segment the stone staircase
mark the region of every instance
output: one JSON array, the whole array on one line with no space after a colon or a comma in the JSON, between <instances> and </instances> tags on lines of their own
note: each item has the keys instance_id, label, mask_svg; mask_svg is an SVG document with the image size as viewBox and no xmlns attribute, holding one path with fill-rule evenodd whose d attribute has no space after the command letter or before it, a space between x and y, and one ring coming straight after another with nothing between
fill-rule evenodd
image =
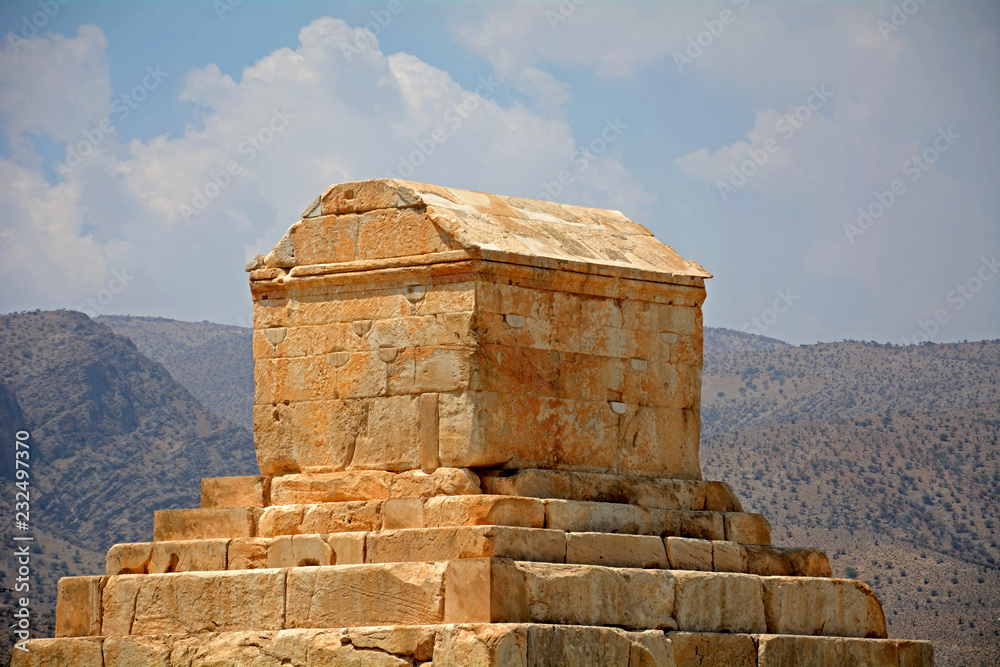
<instances>
[{"instance_id":1,"label":"stone staircase","mask_svg":"<svg viewBox=\"0 0 1000 667\"><path fill-rule=\"evenodd\" d=\"M827 556L813 549L772 547L767 519L745 511L727 483L701 480L698 449L705 269L684 259L620 213L385 179L332 186L312 204L272 251L248 264L254 305L255 445L262 476L204 479L201 508L156 511L152 543L117 544L108 551L105 576L63 578L59 583L56 638L30 641L30 653L15 651L14 665L109 667L380 665L689 667L698 665L923 667L934 663L930 643L888 639L881 603L863 582L832 578Z\"/></svg>"}]
</instances>

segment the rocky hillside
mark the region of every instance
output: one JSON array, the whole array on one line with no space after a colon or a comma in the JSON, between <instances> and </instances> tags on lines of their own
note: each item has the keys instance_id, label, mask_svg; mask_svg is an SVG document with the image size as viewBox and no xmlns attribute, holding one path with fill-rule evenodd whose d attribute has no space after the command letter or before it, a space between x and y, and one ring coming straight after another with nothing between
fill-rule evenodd
<instances>
[{"instance_id":1,"label":"rocky hillside","mask_svg":"<svg viewBox=\"0 0 1000 667\"><path fill-rule=\"evenodd\" d=\"M31 432L31 522L42 552L33 563L39 614L51 611L58 576L102 572L104 551L113 543L150 539L154 509L197 506L201 476L249 474L257 471L250 432L207 411L161 365L143 356L131 341L81 313L69 311L37 312L0 316L0 425L7 443L6 431L23 429ZM8 589L12 564L7 557L1 566ZM7 544L13 527L5 523L2 536ZM4 471L12 467L9 451L5 453Z\"/></svg>"},{"instance_id":2,"label":"rocky hillside","mask_svg":"<svg viewBox=\"0 0 1000 667\"><path fill-rule=\"evenodd\" d=\"M747 509L765 514L772 523L775 544L815 546L828 552L836 575L861 578L877 589L893 636L934 640L939 665L1000 665L1000 537L1000 341L903 347L851 342L735 352L710 348L706 333L703 409L702 467L706 477L730 481Z\"/></svg>"},{"instance_id":3,"label":"rocky hillside","mask_svg":"<svg viewBox=\"0 0 1000 667\"><path fill-rule=\"evenodd\" d=\"M97 321L108 326L116 333L129 338L143 355L160 363L208 410L252 431L253 371L251 329L204 322L186 322L154 317L118 316L100 316Z\"/></svg>"}]
</instances>

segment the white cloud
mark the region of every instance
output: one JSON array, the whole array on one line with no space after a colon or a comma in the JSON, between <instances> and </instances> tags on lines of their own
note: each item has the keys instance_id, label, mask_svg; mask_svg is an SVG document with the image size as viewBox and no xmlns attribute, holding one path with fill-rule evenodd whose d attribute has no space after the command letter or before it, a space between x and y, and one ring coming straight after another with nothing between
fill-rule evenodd
<instances>
[{"instance_id":1,"label":"white cloud","mask_svg":"<svg viewBox=\"0 0 1000 667\"><path fill-rule=\"evenodd\" d=\"M14 273L17 287L5 308L72 307L99 293L122 267L136 276L105 308L109 311L234 321L246 314L250 305L242 266L250 255L268 250L315 196L336 181L382 177L405 168L410 179L502 193L534 196L546 181L570 164L576 142L567 123L516 104L502 105L494 99L497 83L488 77L468 91L442 71L409 54L384 55L376 40L333 18L320 18L301 29L297 47L276 49L232 78L211 63L183 74L177 98L195 111L195 120L178 136L163 135L123 142L113 132L59 182L47 182L36 155L16 154L0 161L0 203L10 212L0 250L4 265L32 270ZM71 40L60 36L32 39L22 51L47 54L52 81L75 81L74 95L88 102L80 108L43 103L30 77L9 78L12 96L26 107L45 107L48 116L37 121L15 104L3 109L4 129L10 136L30 132L72 144L111 109L104 36L91 25ZM595 161L566 194L578 203L598 205L608 194L640 200L648 196L610 151ZM601 192L586 188L592 180L605 183Z\"/></svg>"}]
</instances>

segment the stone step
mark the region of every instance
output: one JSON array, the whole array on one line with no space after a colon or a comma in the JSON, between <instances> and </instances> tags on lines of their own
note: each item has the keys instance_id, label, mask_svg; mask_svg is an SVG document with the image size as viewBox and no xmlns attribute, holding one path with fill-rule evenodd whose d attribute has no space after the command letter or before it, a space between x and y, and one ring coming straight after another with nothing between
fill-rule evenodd
<instances>
[{"instance_id":1,"label":"stone step","mask_svg":"<svg viewBox=\"0 0 1000 667\"><path fill-rule=\"evenodd\" d=\"M831 638L787 635L698 633L653 631L637 632L605 627L540 624L444 624L436 625L369 627L342 629L303 629L257 632L221 632L183 637L168 635L38 639L29 642L30 653L15 651L13 667L168 667L172 656L186 656L185 664L200 664L209 659L215 664L279 664L294 667L316 667L353 664L394 667L407 667L433 660L435 667L537 667L559 665L597 665L611 667L705 667L711 665L738 667L933 667L933 648L929 642L882 639Z\"/></svg>"},{"instance_id":2,"label":"stone step","mask_svg":"<svg viewBox=\"0 0 1000 667\"><path fill-rule=\"evenodd\" d=\"M58 636L183 634L231 631L272 631L296 628L344 628L377 625L526 622L705 632L758 633L886 638L886 624L880 603L866 584L854 580L628 568L525 562L492 557L438 562L346 565L231 571L80 577L59 586L62 599L76 603L57 605Z\"/></svg>"},{"instance_id":3,"label":"stone step","mask_svg":"<svg viewBox=\"0 0 1000 667\"><path fill-rule=\"evenodd\" d=\"M400 472L365 470L268 476L202 478L201 503L202 508L249 507L450 495L490 494L583 501L622 503L654 509L731 512L743 511L740 502L727 483L712 481L650 478L592 473L580 473L532 469L516 471L480 471L480 476L465 468L438 468L429 474L419 470Z\"/></svg>"},{"instance_id":4,"label":"stone step","mask_svg":"<svg viewBox=\"0 0 1000 667\"><path fill-rule=\"evenodd\" d=\"M626 504L492 495L457 495L275 506L256 508L245 507L157 510L154 516L154 541L249 537L271 537L279 535L369 531L404 528L424 528L469 525L503 525L533 528L545 528L575 532L596 532L685 537L710 540L726 540L747 545L770 545L770 524L762 515L739 512L653 509Z\"/></svg>"},{"instance_id":5,"label":"stone step","mask_svg":"<svg viewBox=\"0 0 1000 667\"><path fill-rule=\"evenodd\" d=\"M567 532L559 530L497 526L463 526L455 527L264 537L120 544L111 547L106 558L107 575L229 570L394 562L442 561L466 558L496 557L528 561L649 568L734 572L763 575L832 576L828 560L821 551L804 548L779 548L688 538L588 532Z\"/></svg>"}]
</instances>

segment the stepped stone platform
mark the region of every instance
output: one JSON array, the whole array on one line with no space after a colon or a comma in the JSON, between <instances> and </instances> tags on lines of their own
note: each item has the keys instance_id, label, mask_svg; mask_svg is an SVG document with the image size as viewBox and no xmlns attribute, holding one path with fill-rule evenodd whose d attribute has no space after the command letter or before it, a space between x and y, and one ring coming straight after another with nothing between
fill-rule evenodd
<instances>
[{"instance_id":1,"label":"stepped stone platform","mask_svg":"<svg viewBox=\"0 0 1000 667\"><path fill-rule=\"evenodd\" d=\"M13 665L147 666L411 665L460 666L553 665L678 666L933 665L933 648L928 642L888 639L881 603L860 581L833 578L827 556L815 549L774 547L766 517L745 512L729 484L702 479L698 454L704 272L619 213L385 179L334 185L315 201L273 250L248 264L254 306L255 444L262 475L203 479L201 508L156 511L152 542L117 544L108 551L105 575L63 578L59 583L56 638L32 640L29 653L15 651Z\"/></svg>"}]
</instances>

